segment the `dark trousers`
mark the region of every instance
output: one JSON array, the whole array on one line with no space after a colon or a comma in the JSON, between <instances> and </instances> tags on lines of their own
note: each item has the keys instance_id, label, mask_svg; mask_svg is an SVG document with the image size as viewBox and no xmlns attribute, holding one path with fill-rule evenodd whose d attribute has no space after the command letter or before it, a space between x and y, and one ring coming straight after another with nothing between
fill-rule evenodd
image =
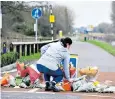
<instances>
[{"instance_id":1,"label":"dark trousers","mask_svg":"<svg viewBox=\"0 0 115 99\"><path fill-rule=\"evenodd\" d=\"M58 69L54 71L40 64L37 64L37 68L39 72L44 73L44 77L45 81L50 81L50 77L52 76L53 77L53 81L55 81L57 83L62 81L63 77L63 73L61 69L59 67Z\"/></svg>"}]
</instances>

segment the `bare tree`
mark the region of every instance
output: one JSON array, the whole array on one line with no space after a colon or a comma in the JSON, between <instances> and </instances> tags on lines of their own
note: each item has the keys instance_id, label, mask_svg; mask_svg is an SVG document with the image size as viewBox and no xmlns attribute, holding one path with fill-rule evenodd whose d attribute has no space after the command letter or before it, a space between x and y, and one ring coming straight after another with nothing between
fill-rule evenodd
<instances>
[{"instance_id":1,"label":"bare tree","mask_svg":"<svg viewBox=\"0 0 115 99\"><path fill-rule=\"evenodd\" d=\"M34 20L31 16L31 12L33 8L37 7L42 9L43 14L41 18L38 21L38 28L39 32L38 34L42 36L51 36L50 28L50 24L49 20L50 10L49 6L51 3L46 1L31 1L27 2L19 1L2 1L2 8L3 22L3 26L2 31L3 29L4 33L3 32L1 33L7 35L8 30L9 28L10 32L20 33L24 33L26 35L34 35L33 24L34 26ZM69 32L71 32L73 23L74 16L73 18L72 10L71 12L67 7L63 6L56 5L55 7L52 3L53 6L53 14L54 14L56 18L56 22L54 24L54 33L55 35L58 30L62 30L65 34Z\"/></svg>"},{"instance_id":2,"label":"bare tree","mask_svg":"<svg viewBox=\"0 0 115 99\"><path fill-rule=\"evenodd\" d=\"M56 17L56 24L57 30L61 30L66 34L69 32L71 32L74 19L74 17L72 13L72 11L71 11L65 6L56 5L54 8L54 14Z\"/></svg>"},{"instance_id":3,"label":"bare tree","mask_svg":"<svg viewBox=\"0 0 115 99\"><path fill-rule=\"evenodd\" d=\"M105 33L112 33L113 30L112 25L113 24L106 23L102 22L104 23L100 23L96 28L98 32Z\"/></svg>"},{"instance_id":4,"label":"bare tree","mask_svg":"<svg viewBox=\"0 0 115 99\"><path fill-rule=\"evenodd\" d=\"M111 17L113 24L113 31L115 34L115 1L112 1L112 13Z\"/></svg>"}]
</instances>

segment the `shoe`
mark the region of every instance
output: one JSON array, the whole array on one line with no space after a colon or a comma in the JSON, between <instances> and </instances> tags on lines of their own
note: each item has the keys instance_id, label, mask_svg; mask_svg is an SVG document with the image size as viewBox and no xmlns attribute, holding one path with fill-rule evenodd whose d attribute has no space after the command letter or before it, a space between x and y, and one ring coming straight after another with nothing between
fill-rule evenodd
<instances>
[{"instance_id":1,"label":"shoe","mask_svg":"<svg viewBox=\"0 0 115 99\"><path fill-rule=\"evenodd\" d=\"M45 92L46 91L51 91L52 90L51 83L50 82L46 82Z\"/></svg>"},{"instance_id":2,"label":"shoe","mask_svg":"<svg viewBox=\"0 0 115 99\"><path fill-rule=\"evenodd\" d=\"M59 88L56 86L56 82L53 82L52 80L51 85L52 83L52 88L53 92L60 92Z\"/></svg>"}]
</instances>

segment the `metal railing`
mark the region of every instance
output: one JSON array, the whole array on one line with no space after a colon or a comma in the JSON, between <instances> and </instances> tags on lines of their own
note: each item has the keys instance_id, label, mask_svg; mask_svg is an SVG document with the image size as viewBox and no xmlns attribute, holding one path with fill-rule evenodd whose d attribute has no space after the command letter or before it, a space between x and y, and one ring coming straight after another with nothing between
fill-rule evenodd
<instances>
[{"instance_id":1,"label":"metal railing","mask_svg":"<svg viewBox=\"0 0 115 99\"><path fill-rule=\"evenodd\" d=\"M48 44L49 43L56 42L59 40L53 40L55 41L50 41L36 42L12 42L10 45L10 51L13 52L17 52L19 56L19 57L24 56L28 56L32 54L40 52L40 48L44 45Z\"/></svg>"}]
</instances>

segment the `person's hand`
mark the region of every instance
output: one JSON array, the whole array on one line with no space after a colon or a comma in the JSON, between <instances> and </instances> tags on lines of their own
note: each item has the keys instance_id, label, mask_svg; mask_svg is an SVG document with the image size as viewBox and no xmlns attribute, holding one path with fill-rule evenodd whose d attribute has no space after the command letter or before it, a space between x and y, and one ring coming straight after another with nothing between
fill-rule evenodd
<instances>
[{"instance_id":1,"label":"person's hand","mask_svg":"<svg viewBox=\"0 0 115 99\"><path fill-rule=\"evenodd\" d=\"M67 80L70 82L71 84L74 80L71 78Z\"/></svg>"}]
</instances>

